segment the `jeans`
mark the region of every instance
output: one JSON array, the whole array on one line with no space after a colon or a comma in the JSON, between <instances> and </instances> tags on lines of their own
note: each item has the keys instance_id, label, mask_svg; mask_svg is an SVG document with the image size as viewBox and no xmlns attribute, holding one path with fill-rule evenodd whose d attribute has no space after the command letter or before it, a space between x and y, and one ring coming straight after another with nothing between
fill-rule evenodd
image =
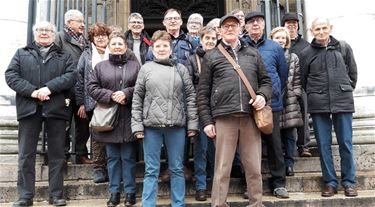
<instances>
[{"instance_id":1,"label":"jeans","mask_svg":"<svg viewBox=\"0 0 375 207\"><path fill-rule=\"evenodd\" d=\"M121 180L123 180L124 193L136 193L136 155L137 147L136 142L128 142L126 143L106 143L107 163L108 172L109 178L109 193L116 193L121 192L120 186L121 184Z\"/></svg>"},{"instance_id":2,"label":"jeans","mask_svg":"<svg viewBox=\"0 0 375 207\"><path fill-rule=\"evenodd\" d=\"M293 167L294 163L294 155L296 143L296 128L287 128L281 130L281 137L283 142L284 150L285 151L284 156L285 166L288 167Z\"/></svg>"},{"instance_id":3,"label":"jeans","mask_svg":"<svg viewBox=\"0 0 375 207\"><path fill-rule=\"evenodd\" d=\"M156 206L157 193L158 189L158 179L160 168L160 161L161 147L163 143L166 145L168 160L168 166L171 177L170 185L171 193L172 207L181 207L185 206L184 196L185 198L185 181L183 167L184 150L185 140L185 128L172 127L164 128L159 128L145 127L145 136L143 141L144 153L145 171L142 196L142 207L152 207Z\"/></svg>"},{"instance_id":4,"label":"jeans","mask_svg":"<svg viewBox=\"0 0 375 207\"><path fill-rule=\"evenodd\" d=\"M205 133L203 129L201 129L199 133L199 136L196 137L194 141L194 170L195 170L194 174L196 181L196 182L195 186L196 190L206 190L206 178L207 172L206 174L207 158L207 150L208 138Z\"/></svg>"},{"instance_id":5,"label":"jeans","mask_svg":"<svg viewBox=\"0 0 375 207\"><path fill-rule=\"evenodd\" d=\"M304 122L303 126L297 128L297 145L299 150L304 149L302 148L307 148L310 142L310 138L309 121L309 115L307 112L307 95L305 91L303 89L302 91L302 95L300 99L299 100L299 104L301 108L301 110L303 121Z\"/></svg>"},{"instance_id":6,"label":"jeans","mask_svg":"<svg viewBox=\"0 0 375 207\"><path fill-rule=\"evenodd\" d=\"M333 187L337 189L338 183L334 167L331 145L332 145L332 123L333 125L339 147L340 160L341 172L341 184L343 187L352 186L356 185L355 169L355 165L353 152L352 147L352 113L337 113L333 114L327 113L318 113L314 114L311 114L313 122L314 131L317 142L320 155L320 159L324 183Z\"/></svg>"}]
</instances>

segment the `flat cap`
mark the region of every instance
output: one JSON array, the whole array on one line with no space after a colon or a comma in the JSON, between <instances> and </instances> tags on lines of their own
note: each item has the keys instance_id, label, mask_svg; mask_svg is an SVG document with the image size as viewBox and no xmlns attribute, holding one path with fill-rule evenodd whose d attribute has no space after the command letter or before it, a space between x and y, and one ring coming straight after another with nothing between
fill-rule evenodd
<instances>
[{"instance_id":1,"label":"flat cap","mask_svg":"<svg viewBox=\"0 0 375 207\"><path fill-rule=\"evenodd\" d=\"M298 17L296 13L287 13L283 16L282 20L281 25L284 26L286 21L290 20L294 20L298 22L299 22L299 21Z\"/></svg>"},{"instance_id":2,"label":"flat cap","mask_svg":"<svg viewBox=\"0 0 375 207\"><path fill-rule=\"evenodd\" d=\"M223 16L220 20L220 27L224 22L225 21L229 19L233 19L239 23L240 23L240 20L238 19L239 18L233 15L227 15Z\"/></svg>"},{"instance_id":3,"label":"flat cap","mask_svg":"<svg viewBox=\"0 0 375 207\"><path fill-rule=\"evenodd\" d=\"M249 21L251 18L258 17L262 17L264 20L264 14L261 12L257 11L253 11L253 12L248 13L245 18L245 22Z\"/></svg>"}]
</instances>

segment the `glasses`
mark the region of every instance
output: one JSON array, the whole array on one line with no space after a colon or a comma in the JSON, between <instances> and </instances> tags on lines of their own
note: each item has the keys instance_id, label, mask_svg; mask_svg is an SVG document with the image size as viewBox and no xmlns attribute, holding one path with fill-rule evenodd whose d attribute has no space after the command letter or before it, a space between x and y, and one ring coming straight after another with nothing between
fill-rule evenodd
<instances>
[{"instance_id":1,"label":"glasses","mask_svg":"<svg viewBox=\"0 0 375 207\"><path fill-rule=\"evenodd\" d=\"M230 28L235 29L236 29L240 26L237 24L232 24L230 25L222 25L221 27L227 30Z\"/></svg>"},{"instance_id":2,"label":"glasses","mask_svg":"<svg viewBox=\"0 0 375 207\"><path fill-rule=\"evenodd\" d=\"M35 30L39 33L50 33L54 31L52 29L44 28L39 28Z\"/></svg>"},{"instance_id":3,"label":"glasses","mask_svg":"<svg viewBox=\"0 0 375 207\"><path fill-rule=\"evenodd\" d=\"M84 20L72 20L70 21L74 21L80 24L83 24L84 22Z\"/></svg>"},{"instance_id":4,"label":"glasses","mask_svg":"<svg viewBox=\"0 0 375 207\"><path fill-rule=\"evenodd\" d=\"M131 21L128 23L135 24L143 24L143 21Z\"/></svg>"},{"instance_id":5,"label":"glasses","mask_svg":"<svg viewBox=\"0 0 375 207\"><path fill-rule=\"evenodd\" d=\"M263 18L259 17L255 17L251 18L251 19L247 21L247 23L252 24L256 22L258 23L263 22Z\"/></svg>"},{"instance_id":6,"label":"glasses","mask_svg":"<svg viewBox=\"0 0 375 207\"><path fill-rule=\"evenodd\" d=\"M194 21L190 21L189 23L188 21L188 24L192 24L201 25L201 23L199 22Z\"/></svg>"},{"instance_id":7,"label":"glasses","mask_svg":"<svg viewBox=\"0 0 375 207\"><path fill-rule=\"evenodd\" d=\"M177 16L175 17L165 17L164 19L168 21L172 21L173 20L177 21L181 19L181 17Z\"/></svg>"},{"instance_id":8,"label":"glasses","mask_svg":"<svg viewBox=\"0 0 375 207\"><path fill-rule=\"evenodd\" d=\"M108 38L107 34L96 34L98 35L94 35L94 38Z\"/></svg>"}]
</instances>

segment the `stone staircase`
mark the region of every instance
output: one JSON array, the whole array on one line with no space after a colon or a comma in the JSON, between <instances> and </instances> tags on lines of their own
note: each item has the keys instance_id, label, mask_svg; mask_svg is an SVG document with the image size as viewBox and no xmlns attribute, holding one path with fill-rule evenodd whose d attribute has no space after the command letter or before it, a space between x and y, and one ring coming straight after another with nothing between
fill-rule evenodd
<instances>
[{"instance_id":1,"label":"stone staircase","mask_svg":"<svg viewBox=\"0 0 375 207\"><path fill-rule=\"evenodd\" d=\"M321 172L318 153L313 139L312 146L313 157L309 158L296 157L295 176L291 177L287 177L287 188L290 193L290 199L278 199L272 196L266 181L269 176L267 166L267 162L263 159L262 171L264 175L264 206L297 207L351 206L370 207L375 206L375 116L362 116L360 117L355 117L353 124L354 132L354 149L356 161L359 196L354 198L348 198L343 195L343 189L339 187L339 194L329 198L324 198L320 196L321 183ZM0 122L0 206L11 206L12 202L17 199L17 190L16 186L17 174L17 122L14 117L3 117ZM65 177L65 193L68 200L68 206L105 206L108 195L108 183L100 184L96 184L92 182L91 177L93 170L93 165L86 165L68 164ZM38 154L36 168L36 194L34 200L34 206L50 206L46 200L48 197L48 166L43 165L43 155ZM230 183L228 201L231 207L247 206L246 200L242 198L245 186L244 180L239 178L232 178ZM186 188L186 206L194 206L198 207L210 206L210 198L205 202L199 202L194 200L194 181L188 181ZM159 197L157 206L170 206L169 193L169 183L159 182ZM143 184L143 176L144 166L143 162L138 162L137 167L137 206L140 206L140 200ZM336 169L340 168L339 164L338 147L334 144L333 151ZM40 143L37 151L41 151Z\"/></svg>"}]
</instances>

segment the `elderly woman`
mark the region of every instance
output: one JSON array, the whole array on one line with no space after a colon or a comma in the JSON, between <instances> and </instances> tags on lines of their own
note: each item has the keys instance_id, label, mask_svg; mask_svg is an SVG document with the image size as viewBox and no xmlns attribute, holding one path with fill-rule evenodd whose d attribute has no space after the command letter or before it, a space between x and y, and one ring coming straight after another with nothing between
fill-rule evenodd
<instances>
[{"instance_id":1,"label":"elderly woman","mask_svg":"<svg viewBox=\"0 0 375 207\"><path fill-rule=\"evenodd\" d=\"M288 75L288 79L283 98L284 99L282 115L281 113L280 118L280 129L281 136L283 143L285 152L284 157L286 168L286 176L293 176L294 174L293 165L294 167L294 157L293 159L296 143L296 139L295 135L296 127L302 126L303 124L301 109L299 102L300 97L301 99L302 89L299 62L298 56L294 53L290 53L289 50L291 43L291 41L288 30L284 27L276 27L271 31L270 38L274 41L278 43L284 49L285 53L285 57L287 61L289 69Z\"/></svg>"},{"instance_id":2,"label":"elderly woman","mask_svg":"<svg viewBox=\"0 0 375 207\"><path fill-rule=\"evenodd\" d=\"M89 94L87 86L91 74L96 64L104 60L107 60L109 55L109 50L107 46L109 42L109 36L111 32L110 28L104 24L100 23L96 23L90 27L88 33L89 39L91 43L90 47L85 50L82 54L79 60L77 68L78 72L78 77L75 89L76 102L79 107L77 115L81 118L90 121L92 117L92 113L95 106L95 102ZM105 144L93 141L93 161L94 165L93 180L96 184L97 183L105 182L107 178L106 166L105 149Z\"/></svg>"},{"instance_id":3,"label":"elderly woman","mask_svg":"<svg viewBox=\"0 0 375 207\"><path fill-rule=\"evenodd\" d=\"M166 145L168 160L169 170L171 174L171 203L173 207L184 206L185 186L183 167L184 148L186 132L188 137L196 136L198 128L198 119L194 88L188 71L182 64L178 64L170 58L172 51L171 47L172 43L171 37L166 31L156 31L152 37L151 41L154 60L143 65L139 73L134 91L132 111L132 131L138 139L144 138L143 143L144 151L145 171L144 182L142 197L142 206L148 207L156 205L158 185L158 179L160 168L160 161L161 147L163 143Z\"/></svg>"},{"instance_id":4,"label":"elderly woman","mask_svg":"<svg viewBox=\"0 0 375 207\"><path fill-rule=\"evenodd\" d=\"M17 118L19 122L18 135L19 150L18 163L18 176L17 187L19 196L19 200L15 202L13 206L29 206L33 205L33 198L35 195L35 161L38 141L43 121L48 137L49 193L49 203L58 206L63 206L67 204L63 197L64 165L64 149L65 131L66 123L69 119L71 111L71 107L67 98L70 88L74 87L75 79L75 73L73 60L69 54L63 51L53 43L55 38L55 27L52 23L43 21L35 24L33 29L35 41L23 48L17 50L5 73L6 81L10 88L16 92L16 102Z\"/></svg>"},{"instance_id":5,"label":"elderly woman","mask_svg":"<svg viewBox=\"0 0 375 207\"><path fill-rule=\"evenodd\" d=\"M128 60L126 41L122 33L112 33L109 38L109 51L110 49L109 59L101 62L96 65L92 73L88 87L90 94L94 100L101 104L119 104L117 115L117 124L112 131L100 132L92 132L93 139L99 142L103 142L106 144L107 162L109 181L109 191L111 195L107 203L108 207L116 206L120 203L121 181L122 179L125 195L125 206L130 206L135 204L136 200L135 196L136 190L135 174L136 170L136 153L137 145L131 131L130 120L131 122L131 106L134 87L140 66L137 60Z\"/></svg>"}]
</instances>

